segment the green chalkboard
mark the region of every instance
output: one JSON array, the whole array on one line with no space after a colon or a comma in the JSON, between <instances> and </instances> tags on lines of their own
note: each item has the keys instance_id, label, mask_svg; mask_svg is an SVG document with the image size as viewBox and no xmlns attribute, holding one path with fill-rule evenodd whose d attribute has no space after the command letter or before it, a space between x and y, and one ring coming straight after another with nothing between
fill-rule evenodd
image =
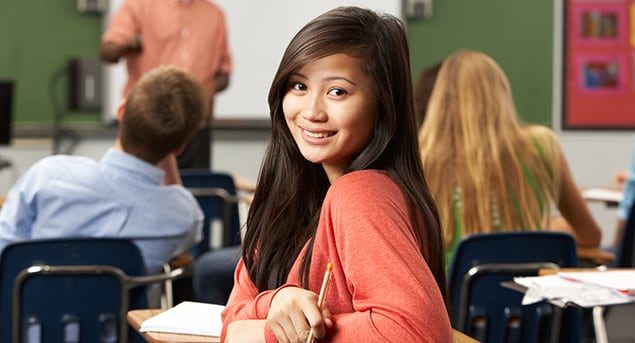
<instances>
[{"instance_id":1,"label":"green chalkboard","mask_svg":"<svg viewBox=\"0 0 635 343\"><path fill-rule=\"evenodd\" d=\"M420 20L409 20L407 24L411 46L412 70L414 80L421 70L459 49L470 49L482 51L493 57L501 66L509 77L516 105L521 118L526 122L551 125L552 112L553 14L553 0L543 0L519 1L515 0L436 0L434 4L433 18Z\"/></svg>"},{"instance_id":2,"label":"green chalkboard","mask_svg":"<svg viewBox=\"0 0 635 343\"><path fill-rule=\"evenodd\" d=\"M61 69L66 67L67 60L74 57L97 57L101 28L101 15L80 14L76 9L77 0L1 0L0 5L0 79L9 79L15 81L14 120L19 123L50 124L53 120L54 112L49 93L49 85L52 77ZM77 112L65 114L66 121L101 121L100 112ZM55 95L65 109L67 96L67 79L64 73L55 86Z\"/></svg>"}]
</instances>

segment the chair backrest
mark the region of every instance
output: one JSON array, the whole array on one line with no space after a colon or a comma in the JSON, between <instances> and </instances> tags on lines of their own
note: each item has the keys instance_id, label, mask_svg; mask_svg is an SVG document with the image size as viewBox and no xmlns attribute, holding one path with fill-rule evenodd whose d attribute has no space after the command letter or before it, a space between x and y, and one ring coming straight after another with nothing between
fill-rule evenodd
<instances>
[{"instance_id":1,"label":"chair backrest","mask_svg":"<svg viewBox=\"0 0 635 343\"><path fill-rule=\"evenodd\" d=\"M635 203L634 201L628 213L628 214L622 233L622 237L618 249L616 259L616 267L630 268L635 267L635 219Z\"/></svg>"},{"instance_id":2,"label":"chair backrest","mask_svg":"<svg viewBox=\"0 0 635 343\"><path fill-rule=\"evenodd\" d=\"M83 342L122 342L121 337L126 337L127 326L122 316L128 309L148 307L145 289L141 287L130 292L116 274L121 272L131 276L142 276L146 274L144 262L138 248L131 241L124 239L96 238L63 239L31 240L8 245L0 255L0 342L15 342L17 337L21 336L19 342L29 342L33 339L38 342L58 342L73 341L77 338ZM39 270L36 266L42 265L72 267L94 269L95 273L66 273L53 275L45 270ZM105 269L116 267L116 273L110 273ZM129 308L122 308L123 299L129 304ZM12 329L14 319L19 330Z\"/></svg>"},{"instance_id":3,"label":"chair backrest","mask_svg":"<svg viewBox=\"0 0 635 343\"><path fill-rule=\"evenodd\" d=\"M209 190L213 191L218 190L224 190L231 199L226 198L223 193L215 192L203 192L195 193L195 196L204 213L205 221L203 227L203 240L190 250L195 258L196 257L210 250L210 236L215 223L223 223L223 230L222 247L236 245L240 245L240 226L238 204L235 199L237 194L235 183L231 175L225 173L215 172L203 169L185 169L180 171L183 184L187 189Z\"/></svg>"},{"instance_id":4,"label":"chair backrest","mask_svg":"<svg viewBox=\"0 0 635 343\"><path fill-rule=\"evenodd\" d=\"M572 237L566 234L551 232L509 232L471 235L463 239L457 246L449 271L449 282L451 303L452 323L454 328L482 341L493 342L535 342L539 333L544 333L545 326L544 313L550 311L550 307L543 305L521 306L522 293L501 286L502 282L512 280L513 276L536 275L538 268L549 266L574 267L577 262L575 243ZM569 323L573 328L580 324L573 318L564 318L564 322ZM563 328L561 332L567 331Z\"/></svg>"}]
</instances>

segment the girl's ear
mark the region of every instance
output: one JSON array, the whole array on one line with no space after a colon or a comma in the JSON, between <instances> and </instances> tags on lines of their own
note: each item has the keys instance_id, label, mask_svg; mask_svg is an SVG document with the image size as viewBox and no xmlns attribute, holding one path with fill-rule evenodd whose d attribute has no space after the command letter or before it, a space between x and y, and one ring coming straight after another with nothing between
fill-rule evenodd
<instances>
[{"instance_id":1,"label":"girl's ear","mask_svg":"<svg viewBox=\"0 0 635 343\"><path fill-rule=\"evenodd\" d=\"M125 110L126 101L124 98L119 104L117 108L116 115L117 120L120 122L121 122L124 116Z\"/></svg>"}]
</instances>

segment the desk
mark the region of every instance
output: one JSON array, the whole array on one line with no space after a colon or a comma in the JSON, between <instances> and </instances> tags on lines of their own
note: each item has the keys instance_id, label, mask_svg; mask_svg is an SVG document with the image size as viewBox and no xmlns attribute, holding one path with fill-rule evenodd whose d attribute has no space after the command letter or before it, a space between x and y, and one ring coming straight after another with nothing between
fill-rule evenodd
<instances>
[{"instance_id":1,"label":"desk","mask_svg":"<svg viewBox=\"0 0 635 343\"><path fill-rule=\"evenodd\" d=\"M454 330L453 331L453 339L454 343L479 343L478 341L458 331Z\"/></svg>"},{"instance_id":2,"label":"desk","mask_svg":"<svg viewBox=\"0 0 635 343\"><path fill-rule=\"evenodd\" d=\"M151 343L197 343L203 342L208 343L213 343L220 342L220 338L216 337L193 335L166 333L148 332L141 333L146 340ZM132 310L127 313L127 321L137 331L140 329L142 322L164 311L160 309L147 309L145 310Z\"/></svg>"},{"instance_id":3,"label":"desk","mask_svg":"<svg viewBox=\"0 0 635 343\"><path fill-rule=\"evenodd\" d=\"M593 202L603 202L606 206L611 207L617 207L623 198L623 190L619 189L608 188L602 187L590 187L581 190L582 196L585 200Z\"/></svg>"},{"instance_id":4,"label":"desk","mask_svg":"<svg viewBox=\"0 0 635 343\"><path fill-rule=\"evenodd\" d=\"M604 343L608 342L606 328L604 318L604 310L606 306L611 306L612 302L611 301L603 303L599 302L595 302L591 308L591 304L587 304L588 307L592 309L593 326L595 330L596 342L600 343ZM635 271L635 270L618 268L614 269L598 268L566 268L557 270L549 269L542 269L538 272L540 276L545 276L563 272L569 273L594 272L601 273L607 271L619 271L626 270L629 274ZM556 310L560 306L564 306L564 307L572 305L578 307L579 305L574 302L563 301L562 299L558 300L553 299L549 300L554 305ZM501 285L523 293L527 290L525 287L514 282L506 282ZM557 317L561 312L561 309L555 312ZM597 276L601 274L593 274ZM608 276L612 274L604 274ZM556 319L554 322L558 322Z\"/></svg>"},{"instance_id":5,"label":"desk","mask_svg":"<svg viewBox=\"0 0 635 343\"><path fill-rule=\"evenodd\" d=\"M150 332L145 332L141 334L149 343L202 343L213 343L220 342L220 338L216 337L178 334ZM160 309L147 309L145 310L132 310L127 313L127 321L134 329L138 331L143 321L164 311ZM477 343L479 342L466 335L453 329L453 337L454 343Z\"/></svg>"}]
</instances>

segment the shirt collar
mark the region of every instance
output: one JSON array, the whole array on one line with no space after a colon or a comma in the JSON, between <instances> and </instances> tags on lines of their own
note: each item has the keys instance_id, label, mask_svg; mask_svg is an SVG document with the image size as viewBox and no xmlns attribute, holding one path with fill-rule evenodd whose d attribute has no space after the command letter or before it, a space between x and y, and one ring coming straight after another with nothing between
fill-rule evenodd
<instances>
[{"instance_id":1,"label":"shirt collar","mask_svg":"<svg viewBox=\"0 0 635 343\"><path fill-rule=\"evenodd\" d=\"M110 148L102 158L100 162L104 168L112 168L125 173L131 178L141 180L147 183L157 184L161 184L166 173L161 169L151 164L132 155L122 151Z\"/></svg>"}]
</instances>

